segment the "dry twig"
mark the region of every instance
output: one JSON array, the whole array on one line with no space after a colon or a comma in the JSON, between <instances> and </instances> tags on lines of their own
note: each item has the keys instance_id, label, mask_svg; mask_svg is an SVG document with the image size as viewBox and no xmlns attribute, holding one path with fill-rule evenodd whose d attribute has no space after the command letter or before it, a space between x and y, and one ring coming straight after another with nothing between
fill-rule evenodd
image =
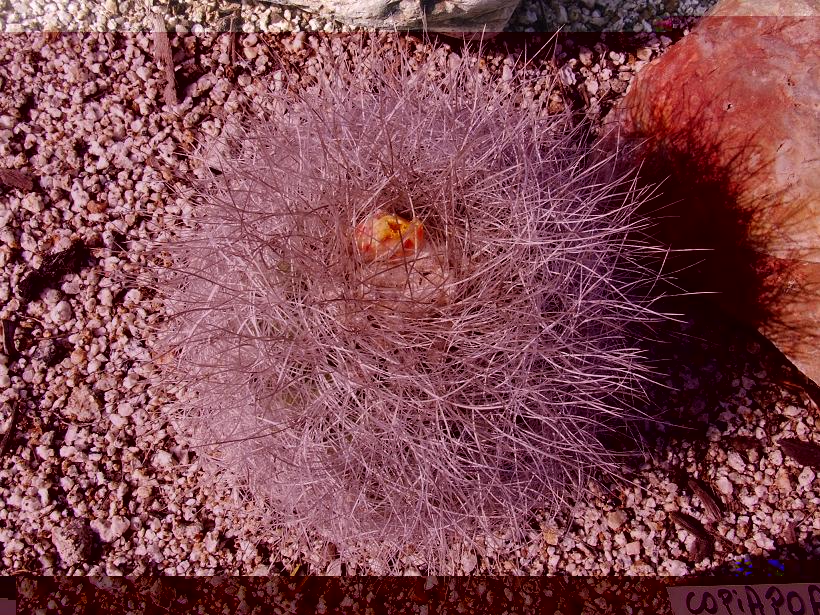
<instances>
[{"instance_id":1,"label":"dry twig","mask_svg":"<svg viewBox=\"0 0 820 615\"><path fill-rule=\"evenodd\" d=\"M719 521L723 514L723 509L722 504L719 499L714 493L708 485L694 478L688 479L688 485L691 491L701 500L708 515L714 521Z\"/></svg>"},{"instance_id":2,"label":"dry twig","mask_svg":"<svg viewBox=\"0 0 820 615\"><path fill-rule=\"evenodd\" d=\"M17 420L19 402L14 401L11 406L11 415L8 423L8 427L2 438L0 441L0 457L3 457L8 451L15 428L16 418Z\"/></svg>"},{"instance_id":3,"label":"dry twig","mask_svg":"<svg viewBox=\"0 0 820 615\"><path fill-rule=\"evenodd\" d=\"M804 442L796 438L787 438L778 440L778 444L786 455L802 465L811 467L815 469L820 469L820 446L811 442Z\"/></svg>"},{"instance_id":4,"label":"dry twig","mask_svg":"<svg viewBox=\"0 0 820 615\"><path fill-rule=\"evenodd\" d=\"M156 62L161 65L164 69L166 80L163 96L164 100L167 105L175 105L178 101L175 78L173 59L170 42L163 17L159 15L154 15L155 28L154 39L154 50Z\"/></svg>"},{"instance_id":5,"label":"dry twig","mask_svg":"<svg viewBox=\"0 0 820 615\"><path fill-rule=\"evenodd\" d=\"M16 328L16 322L11 319L5 319L2 321L3 337L3 351L6 356L9 363L15 361L18 356L18 352L14 342L14 335Z\"/></svg>"},{"instance_id":6,"label":"dry twig","mask_svg":"<svg viewBox=\"0 0 820 615\"><path fill-rule=\"evenodd\" d=\"M33 191L33 180L29 175L21 171L14 169L0 169L0 184L1 184L27 192Z\"/></svg>"}]
</instances>

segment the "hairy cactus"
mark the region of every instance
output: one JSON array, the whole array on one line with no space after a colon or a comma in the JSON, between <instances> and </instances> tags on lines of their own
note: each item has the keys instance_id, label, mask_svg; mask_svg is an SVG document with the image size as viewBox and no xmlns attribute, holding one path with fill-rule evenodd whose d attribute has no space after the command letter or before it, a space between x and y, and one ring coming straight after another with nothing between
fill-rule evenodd
<instances>
[{"instance_id":1,"label":"hairy cactus","mask_svg":"<svg viewBox=\"0 0 820 615\"><path fill-rule=\"evenodd\" d=\"M217 170L199 189L194 219L156 249L168 260L157 281L173 314L160 345L167 355L162 374L188 391L179 408L179 424L267 504L276 523L321 535L345 551L367 543L421 554L433 570L450 543L497 531L526 532L535 511L556 512L585 485L590 472L618 468L600 438L641 414L634 402L650 372L635 341L633 325L657 320L651 298L660 252L641 237L645 224L634 212L647 195L615 173L612 158L591 159L567 113L549 114L534 85L521 77L495 80L479 67L479 54L435 52L420 60L405 39L389 42L377 51L366 41L334 47L337 56L310 85L272 87L261 105L269 111L246 120L227 139Z\"/></svg>"}]
</instances>

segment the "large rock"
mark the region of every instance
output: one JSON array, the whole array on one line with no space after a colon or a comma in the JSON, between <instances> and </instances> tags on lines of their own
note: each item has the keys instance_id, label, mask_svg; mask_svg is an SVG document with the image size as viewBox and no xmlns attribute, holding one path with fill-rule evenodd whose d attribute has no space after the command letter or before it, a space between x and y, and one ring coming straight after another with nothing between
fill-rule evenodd
<instances>
[{"instance_id":1,"label":"large rock","mask_svg":"<svg viewBox=\"0 0 820 615\"><path fill-rule=\"evenodd\" d=\"M686 37L639 73L627 95L611 113L609 126L617 128L607 138L634 143L647 138L636 154L650 167L673 176L672 184L685 199L674 211L676 216L670 236L678 246L708 247L722 259L706 259L700 273L722 287L689 289L722 291L724 307L758 327L809 377L820 383L820 135L820 15L815 0L724 0Z\"/></svg>"},{"instance_id":2,"label":"large rock","mask_svg":"<svg viewBox=\"0 0 820 615\"><path fill-rule=\"evenodd\" d=\"M308 11L333 17L348 25L403 30L419 30L425 27L430 32L483 32L494 33L503 31L520 0L298 0L274 3L297 7Z\"/></svg>"}]
</instances>

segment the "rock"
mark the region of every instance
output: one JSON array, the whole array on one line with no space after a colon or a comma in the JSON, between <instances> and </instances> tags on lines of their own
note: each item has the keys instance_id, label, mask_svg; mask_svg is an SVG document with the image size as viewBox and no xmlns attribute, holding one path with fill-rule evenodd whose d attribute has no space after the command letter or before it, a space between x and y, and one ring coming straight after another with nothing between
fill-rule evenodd
<instances>
[{"instance_id":1,"label":"rock","mask_svg":"<svg viewBox=\"0 0 820 615\"><path fill-rule=\"evenodd\" d=\"M64 414L68 419L84 422L92 421L100 417L101 411L101 405L91 390L85 385L81 385L74 389L66 403Z\"/></svg>"},{"instance_id":2,"label":"rock","mask_svg":"<svg viewBox=\"0 0 820 615\"><path fill-rule=\"evenodd\" d=\"M656 165L656 177L672 176L669 191L681 204L665 211L673 219L664 238L674 247L710 249L698 256L704 266L692 268L693 291L718 291L720 307L766 334L793 363L815 382L820 382L820 256L820 159L817 155L820 129L816 116L820 98L820 34L816 18L820 12L811 0L721 0L690 34L648 65L634 78L631 89L606 120L612 131L603 138L608 150L617 142L650 138L633 153L636 159Z\"/></svg>"},{"instance_id":3,"label":"rock","mask_svg":"<svg viewBox=\"0 0 820 615\"><path fill-rule=\"evenodd\" d=\"M778 17L817 17L816 3L811 0L778 0L772 1L750 0L723 0L711 12L711 16L728 16L732 17L751 16Z\"/></svg>"},{"instance_id":4,"label":"rock","mask_svg":"<svg viewBox=\"0 0 820 615\"><path fill-rule=\"evenodd\" d=\"M626 513L622 510L617 510L607 514L606 520L608 527L612 530L616 530L620 528L626 522L628 518Z\"/></svg>"},{"instance_id":5,"label":"rock","mask_svg":"<svg viewBox=\"0 0 820 615\"><path fill-rule=\"evenodd\" d=\"M168 468L172 466L173 462L173 458L171 454L163 450L161 450L154 454L153 461L153 465L158 468Z\"/></svg>"},{"instance_id":6,"label":"rock","mask_svg":"<svg viewBox=\"0 0 820 615\"><path fill-rule=\"evenodd\" d=\"M428 31L441 32L482 32L495 33L503 31L518 4L504 0L453 0L424 3L412 0L302 0L289 5L317 14L328 15L348 25L359 27L374 27L403 30L421 30L425 24Z\"/></svg>"},{"instance_id":7,"label":"rock","mask_svg":"<svg viewBox=\"0 0 820 615\"><path fill-rule=\"evenodd\" d=\"M126 519L120 516L115 516L108 522L96 520L91 522L90 527L98 533L102 541L108 543L112 542L120 538L130 527L130 522Z\"/></svg>"},{"instance_id":8,"label":"rock","mask_svg":"<svg viewBox=\"0 0 820 615\"><path fill-rule=\"evenodd\" d=\"M62 561L67 568L87 561L91 554L93 540L88 521L81 519L71 519L62 527L55 527L52 531L52 541Z\"/></svg>"},{"instance_id":9,"label":"rock","mask_svg":"<svg viewBox=\"0 0 820 615\"><path fill-rule=\"evenodd\" d=\"M725 495L730 496L734 493L734 488L732 482L726 477L720 477L714 482L719 492Z\"/></svg>"},{"instance_id":10,"label":"rock","mask_svg":"<svg viewBox=\"0 0 820 615\"><path fill-rule=\"evenodd\" d=\"M470 552L465 552L462 554L461 561L462 567L465 574L469 574L476 568L477 562L477 557L474 553Z\"/></svg>"}]
</instances>

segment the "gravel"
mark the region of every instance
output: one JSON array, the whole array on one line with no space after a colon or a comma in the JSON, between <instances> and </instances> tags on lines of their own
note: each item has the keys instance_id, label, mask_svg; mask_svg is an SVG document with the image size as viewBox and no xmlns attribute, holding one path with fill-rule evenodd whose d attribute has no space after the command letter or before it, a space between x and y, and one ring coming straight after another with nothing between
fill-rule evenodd
<instances>
[{"instance_id":1,"label":"gravel","mask_svg":"<svg viewBox=\"0 0 820 615\"><path fill-rule=\"evenodd\" d=\"M4 32L48 31L135 32L152 29L152 14L163 14L170 29L179 34L230 30L242 32L345 32L352 28L333 19L331 15L311 14L285 3L253 2L225 2L210 0L152 5L141 0L105 0L100 7L73 0L33 0L29 2L0 4L0 14ZM702 16L717 0L522 0L505 30L512 32L550 32L560 29L571 32L598 32L603 31L650 32L683 26Z\"/></svg>"},{"instance_id":2,"label":"gravel","mask_svg":"<svg viewBox=\"0 0 820 615\"><path fill-rule=\"evenodd\" d=\"M616 484L590 483L590 498L559 519L539 519L524 544L511 544L505 535L487 536L473 551L454 545L447 569L433 571L409 554L387 563L365 552L342 561L330 544L272 529L241 487L209 474L207 466L166 421L161 408L175 391L152 382L151 341L164 309L148 288L124 287L120 273L139 271L146 242L162 236L165 219L191 212L180 177L196 175L197 163L188 156L201 141L219 133L228 116L285 69L281 57L310 74L316 65L314 46L324 47L328 38L298 33L285 36L240 35L235 42L243 57L230 57L231 34L172 37L181 103L167 106L162 102L163 72L152 57L152 37L143 33L64 35L45 33L0 36L0 168L20 170L34 180L32 190L0 186L0 319L15 323L14 351L0 354L0 434L9 434L10 446L0 463L0 572L81 575L198 574L345 573L428 572L597 575L614 574L675 575L712 569L750 555L820 557L820 491L815 473L780 452L779 438L815 439L820 429L820 410L800 387L794 368L761 337L715 318L691 317L673 331L682 341L663 351L671 372L651 395L682 428L647 426L648 440L641 463L631 466ZM562 38L554 61L530 68L561 79L561 95L550 99L550 106L570 105L585 112L594 125L628 86L632 76L680 35L637 34L626 41L589 34ZM26 273L78 240L88 247L91 256L54 279L32 300L22 300L16 290ZM720 498L726 514L715 522L686 483L691 476L704 482ZM692 516L713 539L707 549L696 548L704 539L673 523L672 511ZM501 78L509 51L488 48L487 69Z\"/></svg>"},{"instance_id":3,"label":"gravel","mask_svg":"<svg viewBox=\"0 0 820 615\"><path fill-rule=\"evenodd\" d=\"M656 32L689 25L702 16L715 4L717 0L524 0L513 15L507 30L512 31L537 32L561 30L568 32L625 32L629 33Z\"/></svg>"}]
</instances>

